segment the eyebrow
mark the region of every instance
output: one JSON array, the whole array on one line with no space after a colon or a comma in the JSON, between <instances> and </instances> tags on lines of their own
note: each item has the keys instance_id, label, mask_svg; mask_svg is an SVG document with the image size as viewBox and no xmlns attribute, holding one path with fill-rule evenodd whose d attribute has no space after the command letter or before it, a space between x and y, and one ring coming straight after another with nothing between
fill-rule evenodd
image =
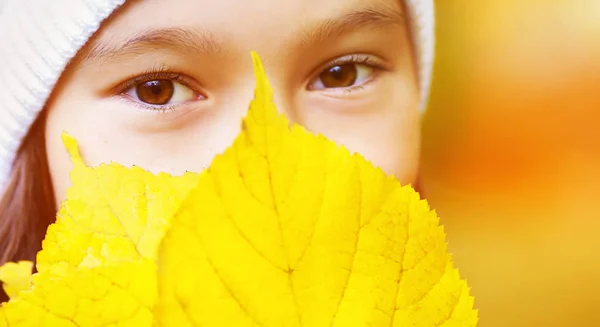
<instances>
[{"instance_id":1,"label":"eyebrow","mask_svg":"<svg viewBox=\"0 0 600 327\"><path fill-rule=\"evenodd\" d=\"M88 48L84 49L81 54L76 60L80 62L99 60L117 59L123 57L145 53L154 49L167 49L177 52L185 52L198 54L213 55L222 52L222 43L212 34L205 30L196 30L180 28L162 28L142 31L137 33L125 40L119 40L111 39L99 41ZM394 26L403 27L405 19L404 13L400 10L384 6L372 6L346 12L340 16L323 20L315 24L303 25L300 29L299 43L303 47L321 43L325 41L359 29L380 29Z\"/></svg>"},{"instance_id":2,"label":"eyebrow","mask_svg":"<svg viewBox=\"0 0 600 327\"><path fill-rule=\"evenodd\" d=\"M319 22L315 25L304 26L301 30L300 42L302 46L307 46L324 42L324 41L361 29L383 29L392 26L396 26L402 28L405 26L405 19L404 12L400 9L396 9L385 6L371 6L364 8L358 9L345 13L338 17L324 20Z\"/></svg>"},{"instance_id":3,"label":"eyebrow","mask_svg":"<svg viewBox=\"0 0 600 327\"><path fill-rule=\"evenodd\" d=\"M86 49L80 57L80 61L102 60L134 54L139 54L150 51L153 49L161 49L165 48L173 51L180 52L211 54L215 54L221 52L221 44L210 32L179 28L165 28L142 31L123 41L115 41L113 40L101 41Z\"/></svg>"}]
</instances>

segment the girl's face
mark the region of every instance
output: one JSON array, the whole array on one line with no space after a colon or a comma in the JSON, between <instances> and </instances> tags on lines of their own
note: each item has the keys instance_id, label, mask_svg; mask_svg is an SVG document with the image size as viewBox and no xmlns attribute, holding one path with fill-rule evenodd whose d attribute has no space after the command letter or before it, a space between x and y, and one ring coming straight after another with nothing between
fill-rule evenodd
<instances>
[{"instance_id":1,"label":"girl's face","mask_svg":"<svg viewBox=\"0 0 600 327\"><path fill-rule=\"evenodd\" d=\"M68 68L48 104L46 135L50 168L58 201L62 201L69 183L70 161L61 141L61 132L66 131L79 141L82 154L88 166L111 161L126 165L136 165L154 172L164 171L173 174L200 170L208 166L215 155L223 151L238 134L241 121L253 96L254 82L250 51L254 50L260 55L275 93L275 102L290 120L345 146L352 152L358 152L406 184L415 181L418 165L419 143L419 99L415 67L406 16L400 0L170 0L166 1L130 1L116 14L111 17Z\"/></svg>"}]
</instances>

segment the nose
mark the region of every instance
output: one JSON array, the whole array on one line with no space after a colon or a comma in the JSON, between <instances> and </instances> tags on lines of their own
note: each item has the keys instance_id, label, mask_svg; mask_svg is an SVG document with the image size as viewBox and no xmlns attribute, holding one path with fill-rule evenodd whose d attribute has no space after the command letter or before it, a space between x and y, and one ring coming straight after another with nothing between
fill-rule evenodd
<instances>
[{"instance_id":1,"label":"nose","mask_svg":"<svg viewBox=\"0 0 600 327\"><path fill-rule=\"evenodd\" d=\"M271 100L275 105L277 109L281 114L285 115L288 120L293 123L299 123L295 107L296 100L301 94L302 88L292 86L289 82L285 80L285 76L279 76L275 73L269 73L268 67L265 68L269 84L273 92ZM229 102L228 106L234 106L241 109L242 117L245 117L251 101L255 97L256 82L254 74L251 69L249 72L245 73L243 79L237 84L232 86L227 96L230 100L223 100ZM233 109L230 111L239 112L239 110ZM224 109L229 111L231 109Z\"/></svg>"}]
</instances>

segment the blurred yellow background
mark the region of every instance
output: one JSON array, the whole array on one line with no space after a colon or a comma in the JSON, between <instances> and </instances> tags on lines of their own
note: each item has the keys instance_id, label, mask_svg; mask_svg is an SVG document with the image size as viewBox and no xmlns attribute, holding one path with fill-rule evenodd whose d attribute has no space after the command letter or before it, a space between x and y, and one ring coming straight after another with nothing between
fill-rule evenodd
<instances>
[{"instance_id":1,"label":"blurred yellow background","mask_svg":"<svg viewBox=\"0 0 600 327\"><path fill-rule=\"evenodd\" d=\"M600 326L600 154L600 0L437 0L437 55L432 96L424 122L423 157L423 187L425 195L441 217L447 231L450 250L461 273L470 283L480 315L480 327L561 326Z\"/></svg>"}]
</instances>

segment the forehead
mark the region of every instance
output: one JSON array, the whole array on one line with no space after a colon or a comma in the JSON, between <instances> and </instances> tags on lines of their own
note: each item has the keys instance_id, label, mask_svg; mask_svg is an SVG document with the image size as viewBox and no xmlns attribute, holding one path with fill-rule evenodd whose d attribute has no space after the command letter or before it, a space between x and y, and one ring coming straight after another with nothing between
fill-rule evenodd
<instances>
[{"instance_id":1,"label":"forehead","mask_svg":"<svg viewBox=\"0 0 600 327\"><path fill-rule=\"evenodd\" d=\"M348 25L378 27L391 26L395 24L405 25L402 1L398 0L287 0L283 1L263 0L180 0L158 1L139 1L133 0L127 2L100 30L94 42L106 43L122 41L150 30L181 28L188 30L201 30L203 34L210 34L213 38L224 42L233 41L240 46L255 47L261 42L272 43L275 39L281 45L288 41L296 41L300 38L320 37L317 35L305 35L315 33L332 32L333 27L349 28L335 25Z\"/></svg>"}]
</instances>

